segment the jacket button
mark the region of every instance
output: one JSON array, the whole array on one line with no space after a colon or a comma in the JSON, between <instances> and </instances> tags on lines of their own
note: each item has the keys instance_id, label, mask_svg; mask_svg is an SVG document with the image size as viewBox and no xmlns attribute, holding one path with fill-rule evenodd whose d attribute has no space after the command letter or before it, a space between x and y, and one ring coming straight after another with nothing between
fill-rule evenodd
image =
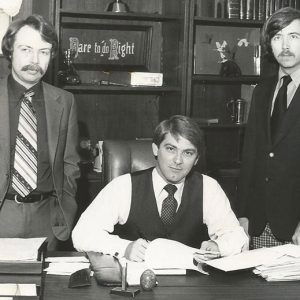
<instances>
[{"instance_id":1,"label":"jacket button","mask_svg":"<svg viewBox=\"0 0 300 300\"><path fill-rule=\"evenodd\" d=\"M270 152L269 155L269 157L273 158L274 157L274 153L272 152Z\"/></svg>"},{"instance_id":2,"label":"jacket button","mask_svg":"<svg viewBox=\"0 0 300 300\"><path fill-rule=\"evenodd\" d=\"M269 177L266 177L265 180L267 182L269 182L270 178L269 180Z\"/></svg>"}]
</instances>

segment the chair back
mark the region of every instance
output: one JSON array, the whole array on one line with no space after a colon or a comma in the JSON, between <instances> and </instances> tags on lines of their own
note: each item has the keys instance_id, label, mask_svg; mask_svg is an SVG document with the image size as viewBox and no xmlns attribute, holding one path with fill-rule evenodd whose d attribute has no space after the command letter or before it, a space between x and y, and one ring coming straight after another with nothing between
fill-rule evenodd
<instances>
[{"instance_id":1,"label":"chair back","mask_svg":"<svg viewBox=\"0 0 300 300\"><path fill-rule=\"evenodd\" d=\"M114 178L124 174L146 169L151 167L155 165L155 158L152 151L152 139L146 140L104 140L103 145L103 176L104 184L106 184Z\"/></svg>"}]
</instances>

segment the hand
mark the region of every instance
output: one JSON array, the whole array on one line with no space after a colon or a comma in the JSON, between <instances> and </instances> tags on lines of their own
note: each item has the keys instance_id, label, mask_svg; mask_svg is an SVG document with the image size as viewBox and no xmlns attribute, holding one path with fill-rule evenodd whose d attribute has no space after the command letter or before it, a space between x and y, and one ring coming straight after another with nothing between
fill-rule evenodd
<instances>
[{"instance_id":1,"label":"hand","mask_svg":"<svg viewBox=\"0 0 300 300\"><path fill-rule=\"evenodd\" d=\"M218 246L217 243L211 240L207 241L202 242L200 250L203 250L208 252L203 255L203 259L205 260L209 260L220 257L220 251ZM212 253L209 253L210 252Z\"/></svg>"},{"instance_id":2,"label":"hand","mask_svg":"<svg viewBox=\"0 0 300 300\"><path fill-rule=\"evenodd\" d=\"M292 240L294 244L299 245L300 245L300 222L299 222L292 237Z\"/></svg>"},{"instance_id":3,"label":"hand","mask_svg":"<svg viewBox=\"0 0 300 300\"><path fill-rule=\"evenodd\" d=\"M125 258L132 261L141 262L145 260L145 252L148 246L148 242L145 240L140 238L140 239L137 240L130 243L127 247L125 251Z\"/></svg>"}]
</instances>

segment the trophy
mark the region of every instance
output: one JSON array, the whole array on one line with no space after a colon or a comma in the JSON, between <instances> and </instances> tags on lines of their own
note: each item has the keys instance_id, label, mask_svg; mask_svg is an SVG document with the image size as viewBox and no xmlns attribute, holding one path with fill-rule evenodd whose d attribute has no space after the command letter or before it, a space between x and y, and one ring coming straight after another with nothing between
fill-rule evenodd
<instances>
[{"instance_id":1,"label":"trophy","mask_svg":"<svg viewBox=\"0 0 300 300\"><path fill-rule=\"evenodd\" d=\"M76 38L70 38L70 48L64 51L64 70L59 71L58 73L59 81L63 84L67 84L76 85L81 83L81 81L76 69L74 65L74 60L77 58L78 54L78 39Z\"/></svg>"}]
</instances>

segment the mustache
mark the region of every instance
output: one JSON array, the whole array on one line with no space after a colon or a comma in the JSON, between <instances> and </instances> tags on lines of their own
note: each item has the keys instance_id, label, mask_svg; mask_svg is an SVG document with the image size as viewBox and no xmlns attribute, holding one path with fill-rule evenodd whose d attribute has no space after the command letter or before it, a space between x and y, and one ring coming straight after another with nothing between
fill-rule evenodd
<instances>
[{"instance_id":1,"label":"mustache","mask_svg":"<svg viewBox=\"0 0 300 300\"><path fill-rule=\"evenodd\" d=\"M40 73L42 76L44 73L43 69L38 65L36 64L29 64L31 65L27 65L23 66L21 70L24 71L30 70L31 71L36 71Z\"/></svg>"},{"instance_id":2,"label":"mustache","mask_svg":"<svg viewBox=\"0 0 300 300\"><path fill-rule=\"evenodd\" d=\"M293 53L288 50L287 51L283 51L277 56L294 56L294 53Z\"/></svg>"}]
</instances>

